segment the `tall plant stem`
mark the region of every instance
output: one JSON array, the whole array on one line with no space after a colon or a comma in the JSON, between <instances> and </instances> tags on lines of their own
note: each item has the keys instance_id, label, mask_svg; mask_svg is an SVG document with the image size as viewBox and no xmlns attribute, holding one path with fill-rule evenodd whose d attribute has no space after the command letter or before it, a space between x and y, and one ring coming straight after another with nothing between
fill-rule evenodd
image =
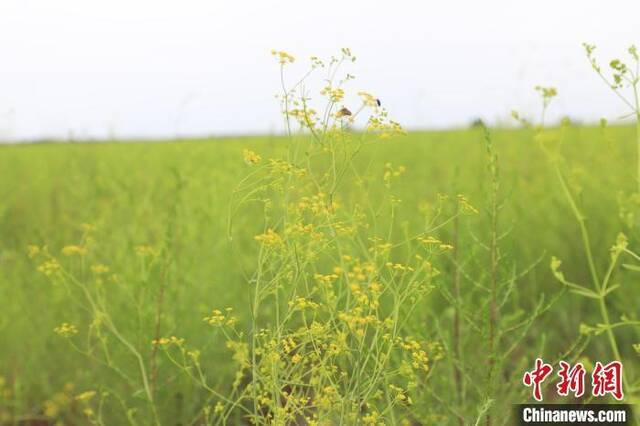
<instances>
[{"instance_id":1,"label":"tall plant stem","mask_svg":"<svg viewBox=\"0 0 640 426\"><path fill-rule=\"evenodd\" d=\"M462 373L460 368L461 358L461 349L460 345L461 331L461 327L460 308L461 304L460 297L460 271L459 248L459 218L458 213L460 205L456 204L456 216L454 222L454 248L453 252L454 268L453 293L456 303L454 314L453 328L452 335L453 340L454 366L454 383L458 401L461 406L463 405ZM459 419L460 424L464 425L464 419Z\"/></svg>"},{"instance_id":2,"label":"tall plant stem","mask_svg":"<svg viewBox=\"0 0 640 426\"><path fill-rule=\"evenodd\" d=\"M640 76L638 72L638 68L640 67L640 62L637 61L636 74L632 83L634 100L635 110L634 112L636 125L636 147L637 167L637 171L636 178L638 187L638 192L640 195L640 94L638 90L638 86L640 83Z\"/></svg>"},{"instance_id":3,"label":"tall plant stem","mask_svg":"<svg viewBox=\"0 0 640 426\"><path fill-rule=\"evenodd\" d=\"M590 241L588 231L585 224L585 219L578 207L573 196L570 191L559 167L556 164L556 172L562 187L564 193L570 205L572 211L579 225L586 255L589 267L592 277L593 286L598 296L598 305L602 320L606 328L606 332L613 355L617 360L621 360L620 352L615 335L613 331L606 303L606 290L610 276L617 261L612 259L610 265L603 282L600 281L596 268L590 245ZM622 381L626 382L626 378Z\"/></svg>"},{"instance_id":4,"label":"tall plant stem","mask_svg":"<svg viewBox=\"0 0 640 426\"><path fill-rule=\"evenodd\" d=\"M637 153L636 151L637 161L637 173L636 177L638 186L638 192L640 195L640 104L636 113L636 145Z\"/></svg>"},{"instance_id":5,"label":"tall plant stem","mask_svg":"<svg viewBox=\"0 0 640 426\"><path fill-rule=\"evenodd\" d=\"M491 182L490 204L491 238L489 250L490 250L490 268L491 272L490 295L490 300L488 314L488 374L487 381L488 397L491 397L493 393L493 382L495 365L496 347L496 332L498 319L497 296L498 264L499 260L498 245L498 201L499 177L497 156L494 152L490 132L485 128L485 138L489 160L489 167ZM490 412L487 413L487 426L491 425L492 421Z\"/></svg>"}]
</instances>

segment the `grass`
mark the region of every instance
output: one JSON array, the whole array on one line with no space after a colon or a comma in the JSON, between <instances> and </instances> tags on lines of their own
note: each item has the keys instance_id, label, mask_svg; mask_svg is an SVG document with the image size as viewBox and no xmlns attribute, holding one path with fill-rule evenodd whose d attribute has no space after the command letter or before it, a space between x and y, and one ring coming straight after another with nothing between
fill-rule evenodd
<instances>
[{"instance_id":1,"label":"grass","mask_svg":"<svg viewBox=\"0 0 640 426\"><path fill-rule=\"evenodd\" d=\"M253 417L259 424L289 402L271 401L271 415L256 401L258 389L246 383L259 376L260 360L242 359L244 349L225 347L227 340L258 343L258 325L270 323L275 306L287 306L268 297L260 304L249 288L257 262L264 274L280 274L269 269L274 262L289 263L267 253L254 239L282 214L277 205L265 214L261 203L237 204L237 184L256 168L242 162L245 148L258 153L263 159L286 157L291 145L283 136L151 143L48 144L0 147L0 373L4 380L0 418L6 422L38 418L71 422L88 418L97 423L213 423L220 412L231 425ZM512 403L526 402L531 395L518 381L538 355L553 361L568 352L587 363L614 359L608 339L596 332L581 334L579 326L603 323L593 300L576 298L561 286L548 266L552 255L563 260L562 273L578 284L592 281L579 229L554 167L537 143L534 130L496 130L490 135L499 164L499 186L497 190L487 170L485 135L481 129L416 133L368 145L353 162L361 181L345 179L336 196L346 211L358 204L398 206L366 214L371 227L355 231L367 238L375 234L397 242L418 229L456 246L454 251L433 254L432 264L440 271L401 325L425 350L429 359L429 371L411 383L395 382L412 401L408 405L399 394L373 399L365 406L326 409L344 421L368 422L375 412L383 422L472 423L489 412L496 425L508 421L498 414ZM561 147L565 180L585 216L584 225L589 232L593 266L603 276L611 259L608 249L622 229L636 242L637 201L622 195L635 191L635 135L633 127L569 127ZM623 287L606 298L614 324L622 314L637 322L639 291L633 272L616 266L615 283ZM637 327L612 328L628 378L627 397L637 396L638 355L631 346L640 342ZM45 247L73 276L66 284L38 272ZM238 322L222 332L202 322L218 307L224 320L236 317ZM457 195L462 194L480 213L459 215ZM493 359L485 359L487 325L503 324L492 332ZM516 339L505 329L527 318L533 319ZM89 248L83 256L63 256L60 250L71 245ZM78 328L66 339L53 332L63 322ZM152 346L151 340L176 335L185 342ZM284 333L290 323L301 325L304 319L281 320L272 332ZM378 370L363 359L348 373ZM386 389L395 376L382 369L379 389ZM401 366L402 353L390 357L390 371ZM402 246L394 257L406 259L411 250ZM330 268L330 260L319 258L317 270ZM41 252L30 259L27 246L36 245ZM261 392L268 386L293 386L289 383L263 382ZM487 366L501 371L487 382ZM109 272L91 272L94 265L105 265ZM299 403L296 415L313 413ZM230 205L232 212L232 240L228 239ZM562 130L548 129L544 135L556 137ZM301 378L293 368L282 377ZM347 386L348 395L367 395ZM244 357L257 355L250 344ZM401 164L407 171L392 176ZM234 308L234 314L223 313L226 306Z\"/></svg>"}]
</instances>

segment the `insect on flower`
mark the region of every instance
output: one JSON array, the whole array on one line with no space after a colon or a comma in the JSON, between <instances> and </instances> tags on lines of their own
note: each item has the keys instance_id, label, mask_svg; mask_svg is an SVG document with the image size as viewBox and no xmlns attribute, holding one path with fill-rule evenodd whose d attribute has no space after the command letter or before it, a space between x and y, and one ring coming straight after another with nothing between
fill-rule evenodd
<instances>
[{"instance_id":1,"label":"insect on flower","mask_svg":"<svg viewBox=\"0 0 640 426\"><path fill-rule=\"evenodd\" d=\"M351 111L347 108L346 107L342 107L336 114L336 117L340 118L353 115L352 114Z\"/></svg>"}]
</instances>

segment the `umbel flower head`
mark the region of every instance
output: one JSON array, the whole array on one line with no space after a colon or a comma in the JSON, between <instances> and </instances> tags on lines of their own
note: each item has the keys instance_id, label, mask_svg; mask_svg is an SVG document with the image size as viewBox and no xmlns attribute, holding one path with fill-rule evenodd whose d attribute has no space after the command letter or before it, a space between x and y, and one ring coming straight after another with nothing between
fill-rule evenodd
<instances>
[{"instance_id":1,"label":"umbel flower head","mask_svg":"<svg viewBox=\"0 0 640 426\"><path fill-rule=\"evenodd\" d=\"M277 58L278 62L282 65L284 65L292 63L295 61L295 57L284 51L271 50L271 54L275 57Z\"/></svg>"}]
</instances>

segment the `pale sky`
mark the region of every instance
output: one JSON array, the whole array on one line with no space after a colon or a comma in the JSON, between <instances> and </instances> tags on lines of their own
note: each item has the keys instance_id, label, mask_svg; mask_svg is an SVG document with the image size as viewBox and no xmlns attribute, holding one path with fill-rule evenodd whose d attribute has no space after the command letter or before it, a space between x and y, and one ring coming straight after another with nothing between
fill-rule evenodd
<instances>
[{"instance_id":1,"label":"pale sky","mask_svg":"<svg viewBox=\"0 0 640 426\"><path fill-rule=\"evenodd\" d=\"M590 69L580 43L584 41L596 44L603 63L626 52L628 45L640 42L640 0L546 0L370 1L122 0L0 0L0 140L55 138L157 137L278 132L283 127L274 95L279 87L278 67L269 53L272 48L286 50L299 58L290 70L292 79L311 55L327 57L349 46L359 59L351 71L357 78L351 87L370 91L380 97L392 116L409 128L438 128L464 125L477 116L491 123L506 120L512 108L529 115L537 111L537 100L532 88L537 84L557 86L560 95L551 112L552 117L567 115L586 121L605 117L613 119L627 112Z\"/></svg>"}]
</instances>

